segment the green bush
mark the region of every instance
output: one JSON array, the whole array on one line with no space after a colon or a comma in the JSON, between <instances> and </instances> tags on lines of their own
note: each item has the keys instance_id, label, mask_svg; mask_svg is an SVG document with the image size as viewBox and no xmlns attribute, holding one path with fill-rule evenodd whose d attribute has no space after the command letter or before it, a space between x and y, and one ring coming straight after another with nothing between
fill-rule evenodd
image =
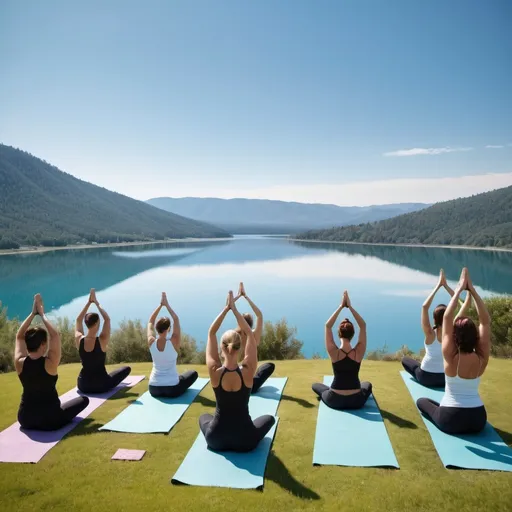
<instances>
[{"instance_id":1,"label":"green bush","mask_svg":"<svg viewBox=\"0 0 512 512\"><path fill-rule=\"evenodd\" d=\"M130 320L124 320L117 329L112 332L111 339L109 345L109 349L107 353L107 359L109 363L144 362L151 362L151 357L147 342L146 331L139 320L134 321Z\"/></svg>"},{"instance_id":2,"label":"green bush","mask_svg":"<svg viewBox=\"0 0 512 512\"><path fill-rule=\"evenodd\" d=\"M295 338L297 329L288 325L284 318L274 324L269 321L265 322L261 339L258 349L258 358L261 360L276 360L299 359L303 359L302 349L303 343Z\"/></svg>"}]
</instances>

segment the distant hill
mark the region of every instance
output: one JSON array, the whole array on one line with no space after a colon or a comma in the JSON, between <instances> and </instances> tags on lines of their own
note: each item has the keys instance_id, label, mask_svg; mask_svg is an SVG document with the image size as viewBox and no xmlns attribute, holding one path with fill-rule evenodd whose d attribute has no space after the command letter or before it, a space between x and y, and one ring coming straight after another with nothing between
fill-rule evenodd
<instances>
[{"instance_id":1,"label":"distant hill","mask_svg":"<svg viewBox=\"0 0 512 512\"><path fill-rule=\"evenodd\" d=\"M168 213L144 203L80 180L23 151L0 144L0 248L16 248L20 245L60 246L78 243L140 241L159 240L168 238L229 236L225 231L211 225Z\"/></svg>"},{"instance_id":2,"label":"distant hill","mask_svg":"<svg viewBox=\"0 0 512 512\"><path fill-rule=\"evenodd\" d=\"M297 238L309 240L341 241L367 243L463 245L481 247L512 247L512 186L464 198L438 203L421 211L407 214L378 222L308 232L297 235Z\"/></svg>"},{"instance_id":3,"label":"distant hill","mask_svg":"<svg viewBox=\"0 0 512 512\"><path fill-rule=\"evenodd\" d=\"M309 229L332 227L338 225L343 225L380 220L427 207L428 205L414 203L360 207L343 207L327 204L312 204L271 200L247 199L189 198L177 198L161 197L149 199L148 203L164 210L198 220L211 222L233 234L263 234L286 234L295 233Z\"/></svg>"}]
</instances>

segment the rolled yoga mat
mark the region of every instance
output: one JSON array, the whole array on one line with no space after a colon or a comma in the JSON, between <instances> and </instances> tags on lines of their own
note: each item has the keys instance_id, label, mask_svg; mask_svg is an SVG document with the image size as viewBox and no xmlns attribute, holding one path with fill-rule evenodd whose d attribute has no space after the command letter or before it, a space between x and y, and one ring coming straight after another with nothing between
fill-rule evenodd
<instances>
[{"instance_id":1,"label":"rolled yoga mat","mask_svg":"<svg viewBox=\"0 0 512 512\"><path fill-rule=\"evenodd\" d=\"M145 393L111 421L99 429L113 431L131 433L168 433L180 419L199 393L210 380L207 378L198 378L190 388L182 395L176 398L155 398L150 395L149 391Z\"/></svg>"},{"instance_id":2,"label":"rolled yoga mat","mask_svg":"<svg viewBox=\"0 0 512 512\"><path fill-rule=\"evenodd\" d=\"M313 465L333 465L363 467L390 467L399 468L385 425L375 399L372 394L368 399L364 407L357 410L333 410L320 400L318 415L313 457ZM329 387L332 382L333 376L324 376L323 383Z\"/></svg>"},{"instance_id":3,"label":"rolled yoga mat","mask_svg":"<svg viewBox=\"0 0 512 512\"><path fill-rule=\"evenodd\" d=\"M70 423L58 430L52 431L23 430L17 422L12 425L0 433L0 462L36 463L40 461L45 454L54 446L67 434L76 427L77 424L88 416L108 399L122 389L136 385L144 379L144 376L132 376L130 375L117 386L108 392L103 394L87 395L90 401L88 406ZM76 387L60 397L61 403L64 403L80 395Z\"/></svg>"},{"instance_id":4,"label":"rolled yoga mat","mask_svg":"<svg viewBox=\"0 0 512 512\"><path fill-rule=\"evenodd\" d=\"M446 434L439 429L419 411L428 430L437 452L442 462L446 468L455 468L489 470L512 471L512 451L488 422L483 431L477 434L457 435ZM426 388L420 384L405 371L400 371L401 375L415 403L421 397L429 398L437 402L441 402L444 392L443 390Z\"/></svg>"},{"instance_id":5,"label":"rolled yoga mat","mask_svg":"<svg viewBox=\"0 0 512 512\"><path fill-rule=\"evenodd\" d=\"M201 431L171 481L174 484L184 484L200 486L225 487L243 489L257 489L263 487L265 470L268 457L279 419L276 416L276 423L254 450L246 453L227 452L217 453L208 449L204 436ZM251 396L249 403L249 409L252 419L267 414L275 416L287 378L269 378L256 394Z\"/></svg>"}]
</instances>

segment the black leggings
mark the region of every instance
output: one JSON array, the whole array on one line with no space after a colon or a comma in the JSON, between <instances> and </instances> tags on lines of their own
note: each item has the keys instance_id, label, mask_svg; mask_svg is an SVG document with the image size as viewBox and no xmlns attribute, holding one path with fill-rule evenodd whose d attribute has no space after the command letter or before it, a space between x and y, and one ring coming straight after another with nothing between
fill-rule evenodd
<instances>
[{"instance_id":1,"label":"black leggings","mask_svg":"<svg viewBox=\"0 0 512 512\"><path fill-rule=\"evenodd\" d=\"M100 394L111 390L121 383L131 372L131 368L127 366L115 370L103 377L95 378L84 378L83 376L79 375L77 383L78 388L81 392L89 394Z\"/></svg>"},{"instance_id":2,"label":"black leggings","mask_svg":"<svg viewBox=\"0 0 512 512\"><path fill-rule=\"evenodd\" d=\"M368 382L361 382L361 390L357 393L349 395L342 395L333 391L327 386L320 383L316 383L312 385L312 389L325 404L330 408L339 410L352 409L358 409L363 408L372 391L372 384Z\"/></svg>"},{"instance_id":3,"label":"black leggings","mask_svg":"<svg viewBox=\"0 0 512 512\"><path fill-rule=\"evenodd\" d=\"M81 412L89 405L89 397L80 396L61 405L59 409L51 410L43 410L35 408L20 407L18 414L18 420L22 428L29 429L47 431L52 431L60 429L69 423Z\"/></svg>"},{"instance_id":4,"label":"black leggings","mask_svg":"<svg viewBox=\"0 0 512 512\"><path fill-rule=\"evenodd\" d=\"M176 398L180 396L196 381L198 377L198 373L195 371L188 371L179 376L179 381L177 385L171 386L159 386L149 385L149 391L152 397L161 397Z\"/></svg>"},{"instance_id":5,"label":"black leggings","mask_svg":"<svg viewBox=\"0 0 512 512\"><path fill-rule=\"evenodd\" d=\"M222 425L217 417L210 414L202 414L199 419L200 428L206 440L209 449L220 452L224 451L247 452L251 451L256 448L259 443L271 429L275 423L275 418L270 415L264 415L257 418L253 421L249 420L246 425L236 425L232 423L228 425Z\"/></svg>"},{"instance_id":6,"label":"black leggings","mask_svg":"<svg viewBox=\"0 0 512 512\"><path fill-rule=\"evenodd\" d=\"M271 376L275 369L275 363L265 363L258 368L254 376L253 381L252 394L256 393L270 376Z\"/></svg>"},{"instance_id":7,"label":"black leggings","mask_svg":"<svg viewBox=\"0 0 512 512\"><path fill-rule=\"evenodd\" d=\"M437 402L428 398L419 398L416 403L421 412L435 424L440 430L449 434L464 434L477 433L483 430L486 424L487 418L486 410L484 406L470 408L448 407L442 406Z\"/></svg>"},{"instance_id":8,"label":"black leggings","mask_svg":"<svg viewBox=\"0 0 512 512\"><path fill-rule=\"evenodd\" d=\"M415 360L409 357L404 357L402 360L402 364L405 370L412 376L422 385L426 387L434 387L445 388L445 373L435 373L422 370L419 363Z\"/></svg>"}]
</instances>

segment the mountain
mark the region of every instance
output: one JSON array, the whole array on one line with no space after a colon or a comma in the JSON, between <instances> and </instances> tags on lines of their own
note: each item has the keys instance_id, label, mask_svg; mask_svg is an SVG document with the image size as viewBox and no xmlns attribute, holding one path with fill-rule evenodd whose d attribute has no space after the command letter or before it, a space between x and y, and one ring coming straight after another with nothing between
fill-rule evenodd
<instances>
[{"instance_id":1,"label":"mountain","mask_svg":"<svg viewBox=\"0 0 512 512\"><path fill-rule=\"evenodd\" d=\"M271 200L247 199L188 198L177 198L162 197L150 199L146 202L167 211L202 221L209 221L231 233L243 233L247 234L258 233L272 234L279 233L284 234L295 233L309 229L333 227L332 226L374 221L389 218L400 214L425 208L427 205L417 203L360 207L343 207L327 204L312 204Z\"/></svg>"},{"instance_id":2,"label":"mountain","mask_svg":"<svg viewBox=\"0 0 512 512\"><path fill-rule=\"evenodd\" d=\"M308 240L341 241L367 243L463 245L481 247L512 247L512 186L464 198L438 203L424 210L377 222L323 230L318 230L300 234L297 238Z\"/></svg>"},{"instance_id":3,"label":"mountain","mask_svg":"<svg viewBox=\"0 0 512 512\"><path fill-rule=\"evenodd\" d=\"M80 180L21 150L0 144L0 248L16 248L22 245L60 246L77 243L161 240L167 238L195 237L199 238L229 236L225 231L211 225L168 213L144 203Z\"/></svg>"}]
</instances>

